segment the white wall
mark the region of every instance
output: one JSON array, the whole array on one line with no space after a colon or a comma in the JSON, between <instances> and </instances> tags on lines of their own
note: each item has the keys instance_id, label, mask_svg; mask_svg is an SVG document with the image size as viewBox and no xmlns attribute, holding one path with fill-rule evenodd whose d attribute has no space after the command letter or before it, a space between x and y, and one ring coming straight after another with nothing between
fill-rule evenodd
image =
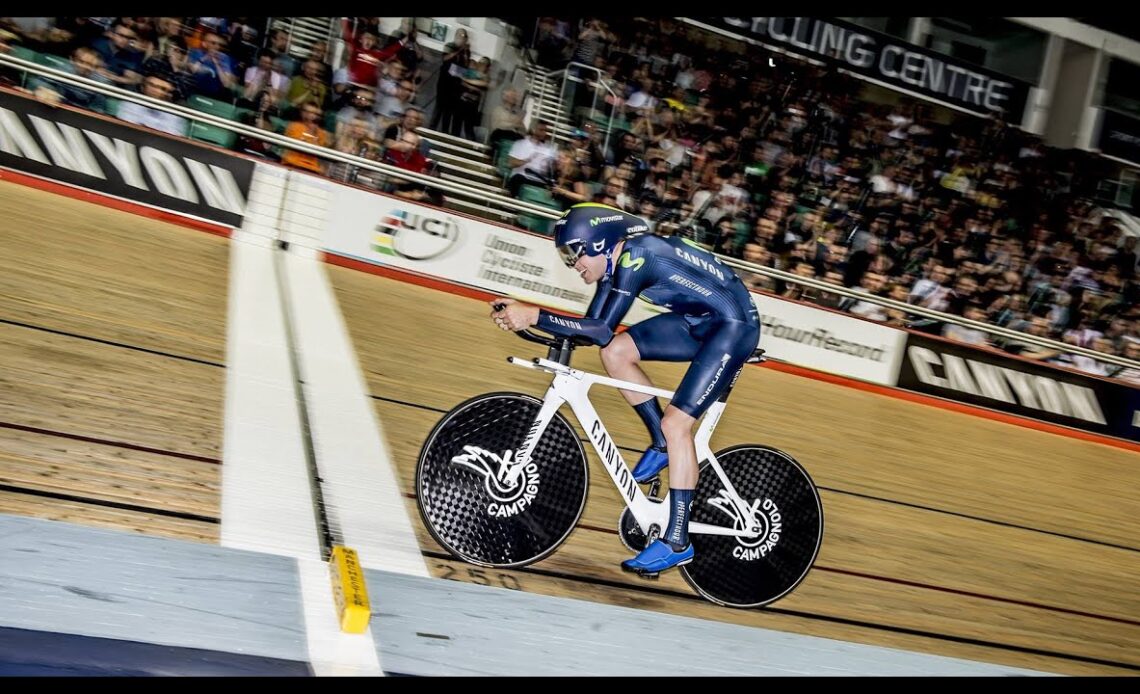
<instances>
[{"instance_id":1,"label":"white wall","mask_svg":"<svg viewBox=\"0 0 1140 694\"><path fill-rule=\"evenodd\" d=\"M1047 39L1044 55L1036 87L1030 89L1029 98L1021 129L1039 136L1044 136L1051 112L1053 99L1057 88L1057 82L1066 42L1063 38L1051 33Z\"/></svg>"},{"instance_id":2,"label":"white wall","mask_svg":"<svg viewBox=\"0 0 1140 694\"><path fill-rule=\"evenodd\" d=\"M1028 37L1020 42L1008 40L1002 42L984 39L943 26L936 26L927 31L934 36L933 49L948 56L952 54L951 42L956 41L983 49L986 54L982 66L997 72L1015 77L1033 84L1037 84L1042 59L1047 43L1048 34L1040 35L1040 41Z\"/></svg>"},{"instance_id":3,"label":"white wall","mask_svg":"<svg viewBox=\"0 0 1140 694\"><path fill-rule=\"evenodd\" d=\"M1043 31L1057 34L1067 39L1090 47L1102 49L1111 56L1121 58L1140 65L1140 42L1121 36L1063 17L1007 17L1005 18ZM1121 21L1127 21L1121 14Z\"/></svg>"},{"instance_id":4,"label":"white wall","mask_svg":"<svg viewBox=\"0 0 1140 694\"><path fill-rule=\"evenodd\" d=\"M1064 148L1076 147L1082 133L1082 125L1085 120L1092 84L1095 80L1099 50L1080 43L1065 40L1059 70L1045 132L1045 142L1052 146Z\"/></svg>"}]
</instances>

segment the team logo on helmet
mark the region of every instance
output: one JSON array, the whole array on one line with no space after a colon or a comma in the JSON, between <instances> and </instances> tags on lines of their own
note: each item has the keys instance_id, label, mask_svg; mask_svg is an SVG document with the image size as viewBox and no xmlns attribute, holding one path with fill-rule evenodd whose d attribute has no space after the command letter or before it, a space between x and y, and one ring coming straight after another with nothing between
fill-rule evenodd
<instances>
[{"instance_id":1,"label":"team logo on helmet","mask_svg":"<svg viewBox=\"0 0 1140 694\"><path fill-rule=\"evenodd\" d=\"M590 225L593 227L597 226L600 224L620 220L624 217L621 215L611 215L613 216L599 217L594 217L590 219Z\"/></svg>"}]
</instances>

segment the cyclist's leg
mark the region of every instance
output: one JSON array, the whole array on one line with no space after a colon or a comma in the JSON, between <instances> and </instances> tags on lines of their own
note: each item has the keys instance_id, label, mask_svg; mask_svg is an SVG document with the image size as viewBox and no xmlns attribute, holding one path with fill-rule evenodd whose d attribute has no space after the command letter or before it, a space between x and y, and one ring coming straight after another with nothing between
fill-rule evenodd
<instances>
[{"instance_id":1,"label":"cyclist's leg","mask_svg":"<svg viewBox=\"0 0 1140 694\"><path fill-rule=\"evenodd\" d=\"M624 569L644 573L654 573L692 561L693 553L688 537L688 520L698 475L698 471L692 426L729 386L759 340L759 324L755 322L735 321L718 321L712 324L699 326L696 332L703 342L665 413L662 424L669 452L670 484L670 521L663 537L651 544L636 557L623 563Z\"/></svg>"},{"instance_id":2,"label":"cyclist's leg","mask_svg":"<svg viewBox=\"0 0 1140 694\"><path fill-rule=\"evenodd\" d=\"M638 364L641 360L675 361L690 361L701 346L689 333L690 327L683 317L677 314L665 313L633 325L628 331L615 336L607 346L601 349L600 356L607 373L612 377L648 386L654 385ZM635 406L653 397L643 393L621 390L622 395L630 404Z\"/></svg>"},{"instance_id":3,"label":"cyclist's leg","mask_svg":"<svg viewBox=\"0 0 1140 694\"><path fill-rule=\"evenodd\" d=\"M671 405L687 414L693 419L699 419L730 385L735 375L755 349L759 341L760 326L758 321L721 320L695 327L693 337L702 344L676 391Z\"/></svg>"},{"instance_id":4,"label":"cyclist's leg","mask_svg":"<svg viewBox=\"0 0 1140 694\"><path fill-rule=\"evenodd\" d=\"M670 485L682 488L696 487L698 468L692 433L692 426L729 386L738 371L755 349L759 338L759 323L729 320L700 326L695 331L702 340L701 346L676 391L672 402L666 410L662 426L670 452Z\"/></svg>"},{"instance_id":5,"label":"cyclist's leg","mask_svg":"<svg viewBox=\"0 0 1140 694\"><path fill-rule=\"evenodd\" d=\"M690 335L691 324L679 315L670 313L657 316L633 326L629 331L618 336L603 350L602 357L608 373L612 376L648 385L653 385L638 363L642 359L666 361L690 361L700 346ZM651 439L651 444L640 457L632 472L636 481L643 483L653 480L668 463L666 440L661 428L663 413L656 397L641 393L622 391L624 397L634 408L646 427Z\"/></svg>"},{"instance_id":6,"label":"cyclist's leg","mask_svg":"<svg viewBox=\"0 0 1140 694\"><path fill-rule=\"evenodd\" d=\"M627 331L614 336L610 343L600 349L600 357L607 374L611 377L652 387L652 382L639 365L641 357L636 345ZM649 394L619 389L620 393L629 404L635 406L652 398Z\"/></svg>"}]
</instances>

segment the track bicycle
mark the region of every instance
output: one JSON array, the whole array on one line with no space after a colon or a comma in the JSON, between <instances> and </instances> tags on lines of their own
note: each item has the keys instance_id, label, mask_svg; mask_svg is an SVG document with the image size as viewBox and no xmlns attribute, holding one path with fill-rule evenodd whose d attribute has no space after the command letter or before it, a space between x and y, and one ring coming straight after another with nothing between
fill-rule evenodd
<instances>
[{"instance_id":1,"label":"track bicycle","mask_svg":"<svg viewBox=\"0 0 1140 694\"><path fill-rule=\"evenodd\" d=\"M553 380L543 398L512 392L492 392L467 399L445 414L429 434L418 458L415 479L416 502L428 531L450 554L475 565L499 568L522 567L547 557L564 542L582 515L589 485L589 470L583 443L559 409L567 402L626 506L617 524L623 545L635 553L660 536L669 519L668 496L659 499L660 476L650 482L648 494L636 482L620 450L587 397L593 385L616 387L670 399L673 392L582 371L568 366L575 347L590 344L579 338L553 338L524 329L516 335L549 348L546 358L507 357L512 365L551 373ZM761 444L739 444L713 453L708 444L740 372L705 414L694 437L700 472L688 530L695 554L693 561L678 568L695 591L716 604L744 608L764 606L790 593L806 576L818 555L823 533L823 513L819 494L807 471L787 453ZM763 350L757 350L746 363L763 362Z\"/></svg>"}]
</instances>

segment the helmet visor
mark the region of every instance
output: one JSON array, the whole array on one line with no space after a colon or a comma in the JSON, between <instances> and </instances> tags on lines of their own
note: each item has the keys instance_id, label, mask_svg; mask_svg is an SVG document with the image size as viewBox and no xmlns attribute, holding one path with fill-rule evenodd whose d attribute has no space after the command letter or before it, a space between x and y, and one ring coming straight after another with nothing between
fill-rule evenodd
<instances>
[{"instance_id":1,"label":"helmet visor","mask_svg":"<svg viewBox=\"0 0 1140 694\"><path fill-rule=\"evenodd\" d=\"M585 244L580 241L573 241L564 245L556 247L562 260L567 267L573 267L585 251Z\"/></svg>"}]
</instances>

